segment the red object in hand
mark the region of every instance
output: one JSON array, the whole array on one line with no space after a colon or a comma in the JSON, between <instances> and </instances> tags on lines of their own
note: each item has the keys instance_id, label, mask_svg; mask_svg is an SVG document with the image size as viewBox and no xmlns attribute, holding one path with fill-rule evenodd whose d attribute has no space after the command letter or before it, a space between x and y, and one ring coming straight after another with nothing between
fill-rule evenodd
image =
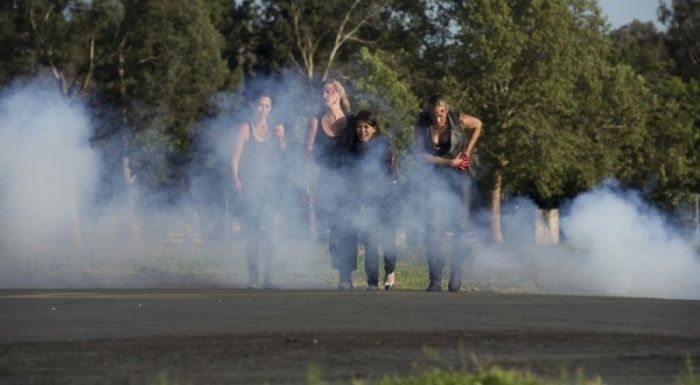
<instances>
[{"instance_id":1,"label":"red object in hand","mask_svg":"<svg viewBox=\"0 0 700 385\"><path fill-rule=\"evenodd\" d=\"M460 160L460 164L457 168L463 171L464 171L468 170L471 164L471 158L469 154L465 153L461 153L458 157Z\"/></svg>"}]
</instances>

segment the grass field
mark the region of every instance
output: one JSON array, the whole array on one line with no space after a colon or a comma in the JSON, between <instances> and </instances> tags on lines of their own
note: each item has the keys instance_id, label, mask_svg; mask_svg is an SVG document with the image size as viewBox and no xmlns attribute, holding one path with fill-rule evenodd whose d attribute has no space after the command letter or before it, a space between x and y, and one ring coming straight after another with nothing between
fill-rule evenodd
<instances>
[{"instance_id":1,"label":"grass field","mask_svg":"<svg viewBox=\"0 0 700 385\"><path fill-rule=\"evenodd\" d=\"M0 276L13 278L18 272L26 276L49 278L47 282L56 282L60 286L61 277L80 275L91 277L99 288L100 276L124 276L126 281L138 281L139 277L147 277L157 287L157 279L162 278L167 287L168 280L189 281L200 286L210 283L217 287L243 287L247 281L247 269L241 238L233 238L227 241L219 240L195 240L180 236L170 236L157 241L134 241L109 247L97 243L84 245L80 248L70 247L38 247L31 255L6 257L0 265ZM335 288L338 280L337 272L331 268L327 245L320 241L290 241L287 247L280 248L273 270L273 277L276 284L283 288ZM422 290L427 287L428 276L424 249L421 245L413 246L404 244L399 246L396 272L397 282L394 289ZM462 290L473 291L515 292L540 293L547 291L540 281L530 276L520 278L492 276L475 278L466 270ZM361 244L358 248L357 270L353 274L353 283L356 289L365 289L366 277L364 269L364 248ZM383 262L380 257L380 284L383 277ZM4 285L11 286L8 280Z\"/></svg>"}]
</instances>

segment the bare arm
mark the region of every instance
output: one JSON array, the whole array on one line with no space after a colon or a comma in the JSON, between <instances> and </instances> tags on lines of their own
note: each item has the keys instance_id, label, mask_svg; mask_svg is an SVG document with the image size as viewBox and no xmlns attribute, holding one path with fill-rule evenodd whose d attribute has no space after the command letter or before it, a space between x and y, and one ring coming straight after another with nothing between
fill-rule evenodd
<instances>
[{"instance_id":1,"label":"bare arm","mask_svg":"<svg viewBox=\"0 0 700 385\"><path fill-rule=\"evenodd\" d=\"M320 126L320 122L317 117L312 117L309 121L305 139L306 143L306 154L304 162L304 171L305 197L305 201L309 202L311 198L312 168L313 157L312 156L315 149L315 142L316 134Z\"/></svg>"},{"instance_id":2,"label":"bare arm","mask_svg":"<svg viewBox=\"0 0 700 385\"><path fill-rule=\"evenodd\" d=\"M233 152L231 160L231 169L232 175L234 179L234 186L237 192L241 192L241 183L239 177L240 162L244 147L250 136L250 128L248 123L243 123L240 127L237 134L235 139Z\"/></svg>"},{"instance_id":3,"label":"bare arm","mask_svg":"<svg viewBox=\"0 0 700 385\"><path fill-rule=\"evenodd\" d=\"M481 133L482 127L482 122L477 118L460 112L460 121L463 127L471 129L472 133L468 144L464 152L470 156L477 141Z\"/></svg>"},{"instance_id":4,"label":"bare arm","mask_svg":"<svg viewBox=\"0 0 700 385\"><path fill-rule=\"evenodd\" d=\"M306 141L306 146L307 154L312 154L315 147L315 142L316 134L319 128L320 122L316 117L312 117L309 121L309 125L307 130Z\"/></svg>"},{"instance_id":5,"label":"bare arm","mask_svg":"<svg viewBox=\"0 0 700 385\"><path fill-rule=\"evenodd\" d=\"M431 164L440 166L457 167L461 166L461 160L457 158L451 159L441 157L432 155L426 152L423 147L421 140L421 127L417 124L415 125L414 144L414 151L416 155L421 159Z\"/></svg>"},{"instance_id":6,"label":"bare arm","mask_svg":"<svg viewBox=\"0 0 700 385\"><path fill-rule=\"evenodd\" d=\"M279 124L275 126L274 133L276 138L277 138L279 146L281 150L285 150L286 148L285 129L284 125L280 124Z\"/></svg>"}]
</instances>

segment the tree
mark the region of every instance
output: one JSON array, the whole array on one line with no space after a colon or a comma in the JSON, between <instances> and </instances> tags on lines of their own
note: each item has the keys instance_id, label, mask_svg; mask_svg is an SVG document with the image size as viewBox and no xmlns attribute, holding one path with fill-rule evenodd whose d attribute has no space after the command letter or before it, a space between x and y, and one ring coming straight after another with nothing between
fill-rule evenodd
<instances>
[{"instance_id":1,"label":"tree","mask_svg":"<svg viewBox=\"0 0 700 385\"><path fill-rule=\"evenodd\" d=\"M310 83L316 79L327 80L339 58L343 57L344 51L350 43L367 44L361 37L362 31L373 23L380 23L378 16L387 9L388 0L370 2L359 0L340 0L320 2L307 0L303 1L265 2L265 10L272 35L268 35L269 44L274 44L278 51L277 55L283 54L288 57L276 57L272 60L281 63L289 63Z\"/></svg>"},{"instance_id":2,"label":"tree","mask_svg":"<svg viewBox=\"0 0 700 385\"><path fill-rule=\"evenodd\" d=\"M647 22L643 23L636 20L613 31L610 35L614 46L613 61L617 63L621 63L629 65L650 81L654 81L660 77L666 76L670 72L672 65L667 50L665 33L658 31L652 22Z\"/></svg>"},{"instance_id":3,"label":"tree","mask_svg":"<svg viewBox=\"0 0 700 385\"><path fill-rule=\"evenodd\" d=\"M120 21L123 14L120 2L115 0L98 0L88 3L78 0L50 0L28 1L18 1L4 3L3 15L0 20L8 25L4 38L9 40L7 55L18 54L17 58L11 58L8 62L22 63L14 70L14 74L33 74L46 67L55 79L64 95L86 94L91 91L98 62L108 56L108 45L99 41L109 30L113 30Z\"/></svg>"},{"instance_id":4,"label":"tree","mask_svg":"<svg viewBox=\"0 0 700 385\"><path fill-rule=\"evenodd\" d=\"M453 96L456 106L463 110L472 111L483 120L485 132L478 149L481 171L480 178L489 185L492 236L498 243L503 241L500 225L501 196L506 192L528 194L544 208L555 208L561 200L589 187L604 176L613 174L613 165L621 159L621 152L613 149L628 145L636 148L639 135L630 135L640 128L639 110L632 109L635 103L623 98L631 95L629 91L635 78L623 69L608 67L610 45L604 32L604 22L595 2L586 0L530 1L494 1L478 0L463 4L457 1L447 10L456 17L457 29L451 55L452 75L443 82L444 91ZM606 98L620 106L624 105L629 110L615 111L606 107Z\"/></svg>"},{"instance_id":5,"label":"tree","mask_svg":"<svg viewBox=\"0 0 700 385\"><path fill-rule=\"evenodd\" d=\"M678 74L674 74L676 68L672 59L675 42L664 33L657 31L651 23L634 22L611 33L616 51L615 58L616 62L630 66L643 77L650 93L648 103L644 104L648 111L644 141L637 155L638 161L625 172L620 173L620 179L626 184L642 191L660 207L669 210L676 209L684 203L692 203L699 188L699 161L696 150L700 145L700 134L699 123L700 110L697 94L699 88L696 80L683 80Z\"/></svg>"},{"instance_id":6,"label":"tree","mask_svg":"<svg viewBox=\"0 0 700 385\"><path fill-rule=\"evenodd\" d=\"M19 5L13 2L0 2L0 60L3 64L0 67L0 86L7 84L16 78L35 71L37 66L35 66L36 60L35 53L32 47L29 29L27 28L23 13L18 9Z\"/></svg>"},{"instance_id":7,"label":"tree","mask_svg":"<svg viewBox=\"0 0 700 385\"><path fill-rule=\"evenodd\" d=\"M143 182L155 187L180 180L179 169L187 162L195 121L210 111L210 95L221 88L225 81L228 71L222 56L223 40L213 24L210 13L201 0L194 1L178 0L173 1L155 0L144 2L134 0L124 2L125 16L119 28L114 48L114 60L101 80L107 89L112 91L112 100L122 107L125 125L135 130L134 151L133 165L140 171Z\"/></svg>"},{"instance_id":8,"label":"tree","mask_svg":"<svg viewBox=\"0 0 700 385\"><path fill-rule=\"evenodd\" d=\"M417 98L412 92L407 83L400 79L397 73L382 60L387 54L381 51L373 53L366 48L361 48L358 61L360 65L355 76L357 80L353 83L354 89L354 98L359 109L368 109L374 112L381 120L381 125L385 127L399 158L406 153L413 140L415 116L419 108L419 103Z\"/></svg>"},{"instance_id":9,"label":"tree","mask_svg":"<svg viewBox=\"0 0 700 385\"><path fill-rule=\"evenodd\" d=\"M668 36L667 44L671 57L675 60L676 68L676 73L686 80L692 79L700 80L700 41L697 36L700 36L700 3L696 0L673 0L670 9L666 3L662 3L659 9L660 19L668 27L667 38Z\"/></svg>"}]
</instances>

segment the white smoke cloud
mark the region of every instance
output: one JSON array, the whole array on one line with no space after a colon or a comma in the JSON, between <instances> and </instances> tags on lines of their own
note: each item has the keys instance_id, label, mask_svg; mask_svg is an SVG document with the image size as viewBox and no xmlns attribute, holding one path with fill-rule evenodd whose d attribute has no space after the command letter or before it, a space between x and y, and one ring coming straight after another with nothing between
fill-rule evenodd
<instances>
[{"instance_id":1,"label":"white smoke cloud","mask_svg":"<svg viewBox=\"0 0 700 385\"><path fill-rule=\"evenodd\" d=\"M601 292L621 295L700 298L700 262L690 242L682 237L665 222L662 215L647 205L633 192L617 193L609 187L604 187L577 197L570 208L571 212L562 221L562 229L567 238L567 243L584 256L584 265L580 274L585 275Z\"/></svg>"},{"instance_id":2,"label":"white smoke cloud","mask_svg":"<svg viewBox=\"0 0 700 385\"><path fill-rule=\"evenodd\" d=\"M63 97L52 82L39 80L9 87L0 94L0 261L29 259L49 261L63 250L75 260L66 272L93 268L110 273L177 270L206 277L199 284L242 286L247 278L241 235L234 226L243 219L233 206L237 201L230 182L230 160L233 137L241 121L249 118L246 107L203 123L201 129L209 133L204 145L193 157L209 166L191 170L188 198L171 207L148 207L149 193L140 189L137 169L134 197L117 196L95 204L100 160L88 141L92 132L90 115L80 101ZM508 281L515 287L547 293L618 295L675 298L700 298L700 264L694 245L665 223L661 214L644 204L636 194L605 186L577 197L561 213L562 244L556 245L534 245L534 221L537 207L526 199L511 200L503 211L503 227L507 244L497 245L482 241L489 238L488 214L474 217L472 229L473 262L466 275L467 282ZM299 110L301 85L290 80L262 85L274 92L273 114L287 124L288 156L279 165L287 179L281 185L280 220L275 239L278 252L275 273L282 287L332 287L336 282L323 243L308 239L308 213L301 199L306 185L303 140L307 123ZM394 200L402 205L398 218L400 227L424 227L425 190L406 188ZM98 278L50 281L53 288L87 281L92 288L104 285L121 287L142 286L134 283L133 274L121 281L113 277L102 280ZM32 284L4 279L15 275L5 270L1 286L8 287ZM147 281L149 287L163 285L162 277L158 276ZM431 189L438 185L426 178L420 186ZM319 181L318 188L343 188ZM366 225L361 217L355 224L361 228ZM183 246L183 242L195 243L190 250ZM457 198L450 204L456 207L461 202ZM361 262L358 274L363 275Z\"/></svg>"},{"instance_id":3,"label":"white smoke cloud","mask_svg":"<svg viewBox=\"0 0 700 385\"><path fill-rule=\"evenodd\" d=\"M506 244L500 245L477 243L472 275L475 280L506 280L539 292L558 294L583 294L700 299L700 259L691 241L681 236L679 231L666 223L663 215L645 203L632 191L619 191L607 184L578 196L563 210L560 222L562 234L561 243L556 245L534 245L534 221L539 212L535 204L525 199L516 199L504 208L503 223ZM475 229L484 238L489 230L482 226Z\"/></svg>"},{"instance_id":4,"label":"white smoke cloud","mask_svg":"<svg viewBox=\"0 0 700 385\"><path fill-rule=\"evenodd\" d=\"M92 201L98 168L96 155L89 145L90 123L87 113L81 103L74 103L61 95L53 84L38 81L25 85L16 85L5 90L0 97L0 241L6 255L11 249L20 252L29 252L53 244L80 243L82 237L78 213Z\"/></svg>"}]
</instances>

